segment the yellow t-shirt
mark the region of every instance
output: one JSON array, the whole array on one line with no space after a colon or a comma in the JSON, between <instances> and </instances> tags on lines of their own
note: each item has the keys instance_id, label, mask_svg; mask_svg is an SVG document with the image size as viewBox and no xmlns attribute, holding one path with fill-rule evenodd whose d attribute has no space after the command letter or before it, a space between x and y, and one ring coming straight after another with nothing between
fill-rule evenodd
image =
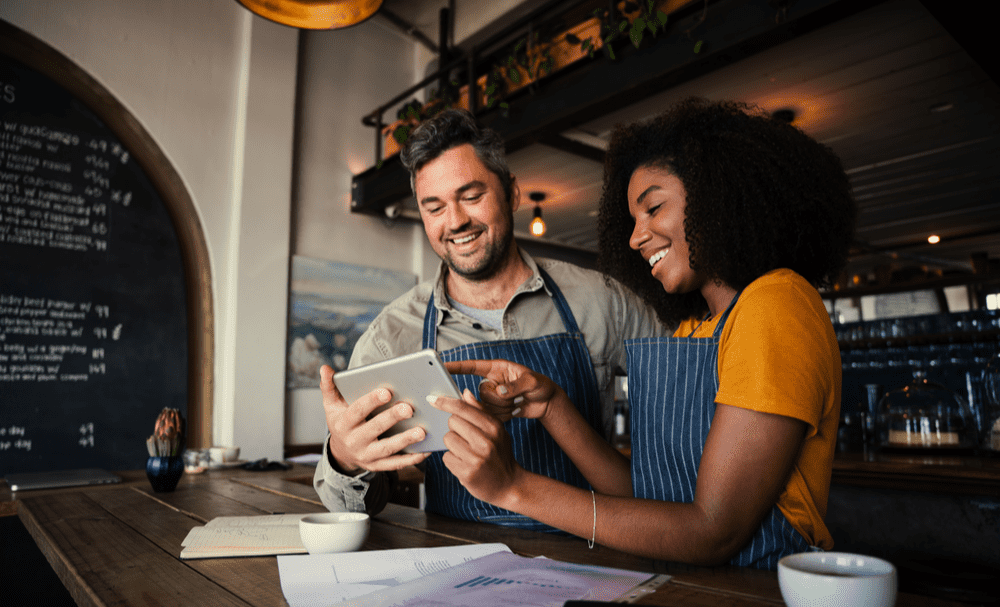
<instances>
[{"instance_id":1,"label":"yellow t-shirt","mask_svg":"<svg viewBox=\"0 0 1000 607\"><path fill-rule=\"evenodd\" d=\"M792 526L812 544L828 550L833 547L833 540L824 522L828 500L840 407L842 374L839 348L829 316L816 289L797 273L787 269L778 269L765 274L746 287L735 304L721 335L718 363L719 387L716 403L800 419L808 424L806 436L788 482L776 504ZM700 319L690 319L681 323L674 337L712 337L719 316L698 325Z\"/></svg>"}]
</instances>

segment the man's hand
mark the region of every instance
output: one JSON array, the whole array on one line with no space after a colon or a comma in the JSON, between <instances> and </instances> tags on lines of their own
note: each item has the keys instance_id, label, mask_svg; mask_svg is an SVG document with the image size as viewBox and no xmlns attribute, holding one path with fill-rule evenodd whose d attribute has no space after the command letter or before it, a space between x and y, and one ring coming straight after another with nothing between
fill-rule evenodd
<instances>
[{"instance_id":1,"label":"man's hand","mask_svg":"<svg viewBox=\"0 0 1000 607\"><path fill-rule=\"evenodd\" d=\"M382 388L374 390L348 405L334 383L334 370L326 364L320 368L320 384L327 427L330 433L329 446L330 454L337 463L341 473L353 476L365 471L381 471L396 470L424 461L429 453L400 454L400 450L425 438L425 431L420 427L380 440L379 436L399 421L411 417L414 411L408 403L400 402L368 420L376 408L390 402L392 395L389 390Z\"/></svg>"}]
</instances>

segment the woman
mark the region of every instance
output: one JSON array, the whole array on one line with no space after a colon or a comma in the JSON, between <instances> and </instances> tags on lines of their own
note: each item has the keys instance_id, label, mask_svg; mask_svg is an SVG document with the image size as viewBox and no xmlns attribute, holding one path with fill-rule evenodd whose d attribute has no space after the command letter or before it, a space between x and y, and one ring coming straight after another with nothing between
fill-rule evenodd
<instances>
[{"instance_id":1,"label":"woman","mask_svg":"<svg viewBox=\"0 0 1000 607\"><path fill-rule=\"evenodd\" d=\"M451 372L484 375L479 402L467 392L464 401L440 398L435 405L452 413L444 462L474 496L604 545L649 557L700 564L733 564L774 570L780 556L811 549L831 549L832 539L824 524L840 402L841 362L832 326L816 287L836 277L845 262L857 212L847 179L836 155L797 129L737 103L688 100L651 121L616 129L608 148L600 217L602 267L655 305L664 322L680 325L672 338L627 341L633 448L631 463L590 430L566 395L545 377L508 361L469 361L448 365ZM591 483L593 493L525 472L512 458L502 422L513 415L539 419Z\"/></svg>"}]
</instances>

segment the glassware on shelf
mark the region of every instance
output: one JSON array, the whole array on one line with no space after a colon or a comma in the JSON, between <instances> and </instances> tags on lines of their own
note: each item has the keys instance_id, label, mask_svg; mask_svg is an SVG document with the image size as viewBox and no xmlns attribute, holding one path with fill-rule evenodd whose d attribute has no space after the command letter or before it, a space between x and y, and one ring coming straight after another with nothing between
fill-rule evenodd
<instances>
[{"instance_id":1,"label":"glassware on shelf","mask_svg":"<svg viewBox=\"0 0 1000 607\"><path fill-rule=\"evenodd\" d=\"M901 388L888 392L879 403L878 433L880 447L885 448L911 450L973 450L977 445L977 431L975 419L967 402L943 385L928 380L922 370L915 370L912 382Z\"/></svg>"},{"instance_id":2,"label":"glassware on shelf","mask_svg":"<svg viewBox=\"0 0 1000 607\"><path fill-rule=\"evenodd\" d=\"M985 395L983 417L983 439L981 443L982 449L989 454L1000 455L1000 352L992 356L983 372L983 384Z\"/></svg>"}]
</instances>

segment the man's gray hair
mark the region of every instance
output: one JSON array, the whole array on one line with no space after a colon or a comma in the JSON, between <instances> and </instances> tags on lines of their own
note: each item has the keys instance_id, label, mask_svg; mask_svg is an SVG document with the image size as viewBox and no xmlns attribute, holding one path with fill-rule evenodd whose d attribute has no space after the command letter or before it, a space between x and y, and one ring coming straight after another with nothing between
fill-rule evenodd
<instances>
[{"instance_id":1,"label":"man's gray hair","mask_svg":"<svg viewBox=\"0 0 1000 607\"><path fill-rule=\"evenodd\" d=\"M508 202L511 198L513 187L513 177L506 162L504 142L498 133L491 129L481 126L468 111L461 109L448 109L424 121L410 134L400 154L401 161L410 173L411 188L416 197L415 182L416 174L422 167L448 150L463 144L471 144L479 158L489 170L499 178Z\"/></svg>"}]
</instances>

